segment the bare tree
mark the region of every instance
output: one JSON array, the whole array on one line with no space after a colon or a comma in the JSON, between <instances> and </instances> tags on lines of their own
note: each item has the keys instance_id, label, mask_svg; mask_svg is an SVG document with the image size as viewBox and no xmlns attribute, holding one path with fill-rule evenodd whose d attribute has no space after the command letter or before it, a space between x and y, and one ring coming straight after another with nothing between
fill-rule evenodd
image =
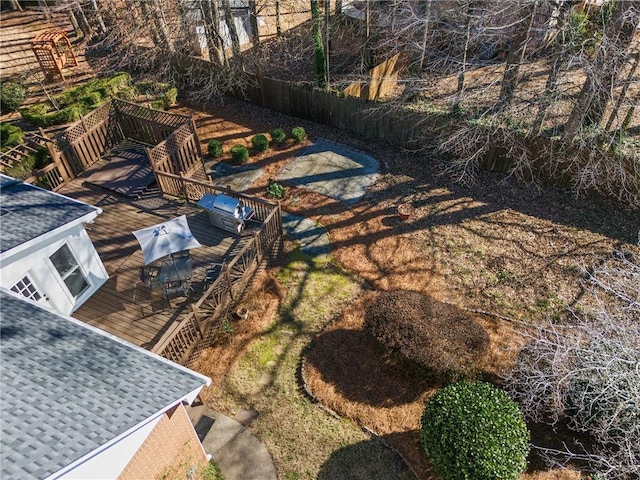
<instances>
[{"instance_id":1,"label":"bare tree","mask_svg":"<svg viewBox=\"0 0 640 480\"><path fill-rule=\"evenodd\" d=\"M502 109L510 105L519 81L518 77L521 65L524 59L531 36L531 31L536 13L540 2L537 0L531 5L527 2L523 3L520 12L521 18L515 28L516 33L513 36L510 49L506 61L506 65L502 80L498 103L498 108Z\"/></svg>"},{"instance_id":2,"label":"bare tree","mask_svg":"<svg viewBox=\"0 0 640 480\"><path fill-rule=\"evenodd\" d=\"M617 0L613 5L612 19L607 24L595 58L587 73L587 77L573 110L565 126L564 136L565 140L570 141L576 137L580 128L600 124L614 88L618 73L622 70L622 66L628 61L628 49L632 42L636 28L640 19L640 6L637 2L630 0Z\"/></svg>"},{"instance_id":3,"label":"bare tree","mask_svg":"<svg viewBox=\"0 0 640 480\"><path fill-rule=\"evenodd\" d=\"M260 41L258 21L257 20L258 16L258 12L256 4L256 0L248 0L249 10L249 14L251 29L252 40L254 49L260 49Z\"/></svg>"},{"instance_id":4,"label":"bare tree","mask_svg":"<svg viewBox=\"0 0 640 480\"><path fill-rule=\"evenodd\" d=\"M225 19L231 40L233 54L235 61L242 61L241 54L239 37L235 23L233 13L231 7L230 0L222 0L222 3Z\"/></svg>"},{"instance_id":5,"label":"bare tree","mask_svg":"<svg viewBox=\"0 0 640 480\"><path fill-rule=\"evenodd\" d=\"M526 417L534 422L546 422L553 426L565 420L572 430L590 435L591 446L583 445L579 451L567 445L563 451L539 448L553 465L563 465L572 460L586 461L591 469L613 479L630 479L640 471L640 328L640 260L631 253L616 252L611 258L585 272L586 280L596 300L597 310L586 314L574 313L574 324L570 326L547 325L531 335L529 343L520 351L515 368L506 377L507 388L520 405Z\"/></svg>"}]
</instances>

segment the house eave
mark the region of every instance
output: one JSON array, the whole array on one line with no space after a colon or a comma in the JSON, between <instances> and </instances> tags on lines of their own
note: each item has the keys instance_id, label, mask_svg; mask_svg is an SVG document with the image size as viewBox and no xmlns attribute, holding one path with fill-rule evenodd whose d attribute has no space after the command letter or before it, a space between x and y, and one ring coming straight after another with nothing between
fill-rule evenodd
<instances>
[{"instance_id":1,"label":"house eave","mask_svg":"<svg viewBox=\"0 0 640 480\"><path fill-rule=\"evenodd\" d=\"M97 207L93 207L95 210L83 216L49 231L44 234L34 238L1 253L0 254L0 262L13 257L38 245L47 240L47 238L53 237L65 231L80 225L90 223L99 215L103 212L101 208Z\"/></svg>"}]
</instances>

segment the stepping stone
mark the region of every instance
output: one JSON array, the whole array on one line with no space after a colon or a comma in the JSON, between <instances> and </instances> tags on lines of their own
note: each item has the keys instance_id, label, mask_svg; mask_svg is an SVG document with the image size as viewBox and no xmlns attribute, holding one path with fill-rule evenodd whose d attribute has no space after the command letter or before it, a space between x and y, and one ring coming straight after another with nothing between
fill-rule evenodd
<instances>
[{"instance_id":1,"label":"stepping stone","mask_svg":"<svg viewBox=\"0 0 640 480\"><path fill-rule=\"evenodd\" d=\"M295 241L299 242L301 251L318 261L322 261L326 262L331 251L331 247L328 235L324 227L310 219L282 212L283 229L287 237Z\"/></svg>"},{"instance_id":2,"label":"stepping stone","mask_svg":"<svg viewBox=\"0 0 640 480\"><path fill-rule=\"evenodd\" d=\"M260 413L252 409L241 409L236 415L234 419L244 426L247 427L253 423L257 418Z\"/></svg>"}]
</instances>

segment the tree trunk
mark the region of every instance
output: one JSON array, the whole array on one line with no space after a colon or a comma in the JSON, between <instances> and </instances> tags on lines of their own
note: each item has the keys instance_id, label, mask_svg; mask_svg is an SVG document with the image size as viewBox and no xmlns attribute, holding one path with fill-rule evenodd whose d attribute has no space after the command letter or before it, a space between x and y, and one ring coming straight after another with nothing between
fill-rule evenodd
<instances>
[{"instance_id":1,"label":"tree trunk","mask_svg":"<svg viewBox=\"0 0 640 480\"><path fill-rule=\"evenodd\" d=\"M323 87L326 85L325 66L325 60L324 43L322 37L322 26L319 9L318 0L310 0L310 4L312 19L312 38L314 46L316 81L319 87Z\"/></svg>"},{"instance_id":2,"label":"tree trunk","mask_svg":"<svg viewBox=\"0 0 640 480\"><path fill-rule=\"evenodd\" d=\"M147 2L136 2L133 0L127 0L133 4L138 4L140 7L144 17L144 21L148 28L153 42L156 47L161 48L163 43L162 38L157 29L156 23L153 18L155 16L153 10ZM134 8L132 4L129 8Z\"/></svg>"},{"instance_id":3,"label":"tree trunk","mask_svg":"<svg viewBox=\"0 0 640 480\"><path fill-rule=\"evenodd\" d=\"M176 51L165 19L162 10L157 3L157 0L153 0L150 2L139 2L147 21L152 23L152 34L155 45L172 53Z\"/></svg>"},{"instance_id":4,"label":"tree trunk","mask_svg":"<svg viewBox=\"0 0 640 480\"><path fill-rule=\"evenodd\" d=\"M640 52L636 52L633 57L634 58L634 62L626 78L621 92L612 110L604 130L609 131L618 114L623 102L626 97L628 89L633 80L640 58Z\"/></svg>"},{"instance_id":5,"label":"tree trunk","mask_svg":"<svg viewBox=\"0 0 640 480\"><path fill-rule=\"evenodd\" d=\"M632 0L618 0L615 4L615 9L611 20L607 27L591 69L583 86L573 109L566 124L563 139L571 142L577 135L580 128L600 124L603 118L607 104L610 99L610 93L614 86L617 74L626 58L627 51L632 41L636 25L638 21L638 4Z\"/></svg>"},{"instance_id":6,"label":"tree trunk","mask_svg":"<svg viewBox=\"0 0 640 480\"><path fill-rule=\"evenodd\" d=\"M256 6L256 0L248 0L250 20L251 29L252 41L254 49L258 50L260 47L260 42L258 24L257 18L258 14Z\"/></svg>"},{"instance_id":7,"label":"tree trunk","mask_svg":"<svg viewBox=\"0 0 640 480\"><path fill-rule=\"evenodd\" d=\"M466 68L467 65L468 49L470 41L471 23L472 3L470 3L467 10L466 27L465 47L464 48L461 70L458 76L456 95L452 108L452 113L457 114L462 112L461 106L460 106L464 92Z\"/></svg>"},{"instance_id":8,"label":"tree trunk","mask_svg":"<svg viewBox=\"0 0 640 480\"><path fill-rule=\"evenodd\" d=\"M281 17L281 0L276 0L275 2L275 6L276 24L277 38L279 38L282 36Z\"/></svg>"},{"instance_id":9,"label":"tree trunk","mask_svg":"<svg viewBox=\"0 0 640 480\"><path fill-rule=\"evenodd\" d=\"M93 14L98 24L100 33L106 33L107 29L103 18L96 0L91 0L91 4L93 9Z\"/></svg>"},{"instance_id":10,"label":"tree trunk","mask_svg":"<svg viewBox=\"0 0 640 480\"><path fill-rule=\"evenodd\" d=\"M511 105L519 80L519 70L526 53L526 49L529 41L534 18L540 1L536 0L532 7L527 5L523 6L526 15L519 24L515 33L506 61L506 65L502 80L501 89L497 106L499 110L506 108Z\"/></svg>"},{"instance_id":11,"label":"tree trunk","mask_svg":"<svg viewBox=\"0 0 640 480\"><path fill-rule=\"evenodd\" d=\"M329 68L330 64L330 14L331 0L325 0L324 5L324 45L325 73L325 83L328 87L329 81L330 72Z\"/></svg>"},{"instance_id":12,"label":"tree trunk","mask_svg":"<svg viewBox=\"0 0 640 480\"><path fill-rule=\"evenodd\" d=\"M432 0L428 0L426 4L423 34L421 55L418 72L422 72L426 55L426 51L427 47L430 22L431 9L432 5Z\"/></svg>"},{"instance_id":13,"label":"tree trunk","mask_svg":"<svg viewBox=\"0 0 640 480\"><path fill-rule=\"evenodd\" d=\"M200 6L203 16L209 52L209 60L220 65L224 65L225 61L223 40L219 33L220 21L220 16L217 1L213 0L200 0Z\"/></svg>"},{"instance_id":14,"label":"tree trunk","mask_svg":"<svg viewBox=\"0 0 640 480\"><path fill-rule=\"evenodd\" d=\"M239 38L237 30L235 25L234 18L230 4L230 0L222 0L222 4L225 17L225 21L227 25L232 44L232 51L234 56L236 60L241 60L241 56Z\"/></svg>"},{"instance_id":15,"label":"tree trunk","mask_svg":"<svg viewBox=\"0 0 640 480\"><path fill-rule=\"evenodd\" d=\"M75 8L77 15L76 15L79 20L79 24L82 31L85 36L91 34L91 27L88 21L84 11L80 2L79 1L74 3Z\"/></svg>"}]
</instances>

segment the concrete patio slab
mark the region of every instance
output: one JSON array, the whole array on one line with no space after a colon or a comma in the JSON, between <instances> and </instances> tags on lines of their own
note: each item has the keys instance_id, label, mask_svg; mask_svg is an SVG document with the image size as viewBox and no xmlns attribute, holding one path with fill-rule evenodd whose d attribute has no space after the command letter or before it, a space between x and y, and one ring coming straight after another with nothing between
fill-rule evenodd
<instances>
[{"instance_id":1,"label":"concrete patio slab","mask_svg":"<svg viewBox=\"0 0 640 480\"><path fill-rule=\"evenodd\" d=\"M235 191L242 192L248 189L264 172L262 169L249 165L244 165L234 166L221 162L217 163L207 165L207 174L210 175L215 186L224 188L229 187Z\"/></svg>"},{"instance_id":2,"label":"concrete patio slab","mask_svg":"<svg viewBox=\"0 0 640 480\"><path fill-rule=\"evenodd\" d=\"M303 150L302 154L292 161L280 171L277 178L289 184L306 188L348 204L356 203L361 199L370 185L376 180L379 169L379 164L373 157L339 144L323 139L316 139L312 145Z\"/></svg>"}]
</instances>

